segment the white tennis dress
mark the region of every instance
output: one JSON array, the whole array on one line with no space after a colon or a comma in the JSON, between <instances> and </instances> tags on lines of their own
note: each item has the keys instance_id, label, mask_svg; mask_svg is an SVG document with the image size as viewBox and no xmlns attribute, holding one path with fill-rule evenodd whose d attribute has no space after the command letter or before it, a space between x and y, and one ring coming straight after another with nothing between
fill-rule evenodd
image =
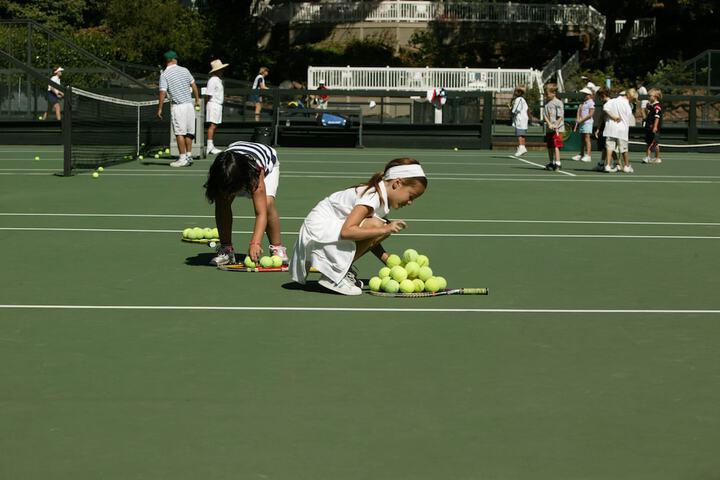
<instances>
[{"instance_id":1,"label":"white tennis dress","mask_svg":"<svg viewBox=\"0 0 720 480\"><path fill-rule=\"evenodd\" d=\"M358 187L336 192L319 202L306 217L300 231L289 266L292 280L305 285L310 266L314 267L336 284L344 277L352 264L356 249L356 241L340 239L340 232L348 216L356 205L365 205L373 209L373 216L381 218L389 214L389 208L386 189L383 180L380 184L380 195L373 187L365 191L365 186ZM379 203L383 197L383 206Z\"/></svg>"}]
</instances>

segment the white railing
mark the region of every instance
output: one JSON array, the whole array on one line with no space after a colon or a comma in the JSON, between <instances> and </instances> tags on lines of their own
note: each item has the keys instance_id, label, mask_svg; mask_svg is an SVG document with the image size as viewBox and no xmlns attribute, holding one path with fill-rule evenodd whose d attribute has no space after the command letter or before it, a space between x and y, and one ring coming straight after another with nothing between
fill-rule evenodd
<instances>
[{"instance_id":1,"label":"white railing","mask_svg":"<svg viewBox=\"0 0 720 480\"><path fill-rule=\"evenodd\" d=\"M645 38L654 36L656 32L656 20L653 16L652 18L646 18L636 19L633 23L631 35L631 39ZM625 20L615 20L615 33L620 34L624 28L627 21Z\"/></svg>"},{"instance_id":2,"label":"white railing","mask_svg":"<svg viewBox=\"0 0 720 480\"><path fill-rule=\"evenodd\" d=\"M286 21L303 24L320 23L393 22L427 22L432 20L466 22L531 23L538 23L571 26L585 26L601 31L605 29L605 17L592 7L583 5L562 5L476 2L404 1L358 2L345 1L335 1L327 3L307 2L290 3L280 7L259 6L255 10L255 15L273 16L275 21ZM280 12L283 7L286 11Z\"/></svg>"},{"instance_id":3,"label":"white railing","mask_svg":"<svg viewBox=\"0 0 720 480\"><path fill-rule=\"evenodd\" d=\"M377 89L399 91L415 91L424 92L430 89L442 87L448 90L469 91L481 90L485 91L506 92L512 91L518 85L529 87L536 85L541 88L541 72L533 69L489 69L467 68L407 68L375 67L312 67L308 67L308 89L316 89L322 80L329 89L360 90L368 90Z\"/></svg>"}]
</instances>

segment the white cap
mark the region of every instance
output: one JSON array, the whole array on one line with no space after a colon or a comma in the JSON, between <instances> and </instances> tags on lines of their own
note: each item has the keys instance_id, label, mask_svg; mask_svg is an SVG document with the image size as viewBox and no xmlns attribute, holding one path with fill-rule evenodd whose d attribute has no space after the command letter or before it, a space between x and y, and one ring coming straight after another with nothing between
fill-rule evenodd
<instances>
[{"instance_id":1,"label":"white cap","mask_svg":"<svg viewBox=\"0 0 720 480\"><path fill-rule=\"evenodd\" d=\"M590 94L588 95L593 95L594 92L587 87L585 87L579 91L581 92L579 93Z\"/></svg>"},{"instance_id":2,"label":"white cap","mask_svg":"<svg viewBox=\"0 0 720 480\"><path fill-rule=\"evenodd\" d=\"M52 72L56 74L60 72L62 72L65 70L61 67L58 67Z\"/></svg>"}]
</instances>

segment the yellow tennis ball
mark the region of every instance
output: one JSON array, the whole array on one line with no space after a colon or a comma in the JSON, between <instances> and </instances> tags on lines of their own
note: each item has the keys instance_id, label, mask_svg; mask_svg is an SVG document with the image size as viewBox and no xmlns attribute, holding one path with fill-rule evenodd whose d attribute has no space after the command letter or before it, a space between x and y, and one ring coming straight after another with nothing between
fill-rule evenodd
<instances>
[{"instance_id":1,"label":"yellow tennis ball","mask_svg":"<svg viewBox=\"0 0 720 480\"><path fill-rule=\"evenodd\" d=\"M388 267L384 267L380 269L378 273L378 277L382 279L390 276L391 269Z\"/></svg>"},{"instance_id":2,"label":"yellow tennis ball","mask_svg":"<svg viewBox=\"0 0 720 480\"><path fill-rule=\"evenodd\" d=\"M40 156L35 156L34 159L35 161L39 161L40 160Z\"/></svg>"},{"instance_id":3,"label":"yellow tennis ball","mask_svg":"<svg viewBox=\"0 0 720 480\"><path fill-rule=\"evenodd\" d=\"M246 255L244 259L244 265L248 268L256 268L256 265L249 255Z\"/></svg>"},{"instance_id":4,"label":"yellow tennis ball","mask_svg":"<svg viewBox=\"0 0 720 480\"><path fill-rule=\"evenodd\" d=\"M204 230L199 227L195 227L194 229L193 227L193 234L195 239L200 239L204 238Z\"/></svg>"},{"instance_id":5,"label":"yellow tennis ball","mask_svg":"<svg viewBox=\"0 0 720 480\"><path fill-rule=\"evenodd\" d=\"M400 257L399 256L395 254L390 254L392 255L389 255L386 261L386 265L391 268L400 265L402 261Z\"/></svg>"},{"instance_id":6,"label":"yellow tennis ball","mask_svg":"<svg viewBox=\"0 0 720 480\"><path fill-rule=\"evenodd\" d=\"M97 169L98 172L102 172L104 171L104 167L103 166L99 166Z\"/></svg>"},{"instance_id":7,"label":"yellow tennis ball","mask_svg":"<svg viewBox=\"0 0 720 480\"><path fill-rule=\"evenodd\" d=\"M183 230L183 237L186 238L190 238L190 236L192 232L192 228L187 228Z\"/></svg>"},{"instance_id":8,"label":"yellow tennis ball","mask_svg":"<svg viewBox=\"0 0 720 480\"><path fill-rule=\"evenodd\" d=\"M416 250L412 249L406 249L403 254L403 260L407 263L411 262L415 262L418 256L418 252Z\"/></svg>"},{"instance_id":9,"label":"yellow tennis ball","mask_svg":"<svg viewBox=\"0 0 720 480\"><path fill-rule=\"evenodd\" d=\"M259 262L261 266L266 268L274 266L273 265L273 261L270 256L264 256L259 259Z\"/></svg>"},{"instance_id":10,"label":"yellow tennis ball","mask_svg":"<svg viewBox=\"0 0 720 480\"><path fill-rule=\"evenodd\" d=\"M381 287L382 279L379 277L375 276L370 279L368 283L370 290L375 291L380 291Z\"/></svg>"},{"instance_id":11,"label":"yellow tennis ball","mask_svg":"<svg viewBox=\"0 0 720 480\"><path fill-rule=\"evenodd\" d=\"M195 110L198 111L200 111L201 107L200 109L200 106L195 106Z\"/></svg>"},{"instance_id":12,"label":"yellow tennis ball","mask_svg":"<svg viewBox=\"0 0 720 480\"><path fill-rule=\"evenodd\" d=\"M211 228L204 228L203 230L203 234L204 238L209 239L216 238L213 236L213 232Z\"/></svg>"},{"instance_id":13,"label":"yellow tennis ball","mask_svg":"<svg viewBox=\"0 0 720 480\"><path fill-rule=\"evenodd\" d=\"M155 159L159 159L160 157L160 155L159 154L155 154L154 157Z\"/></svg>"},{"instance_id":14,"label":"yellow tennis ball","mask_svg":"<svg viewBox=\"0 0 720 480\"><path fill-rule=\"evenodd\" d=\"M271 255L272 265L274 267L281 267L283 263L282 257L281 257L277 255L273 255L272 257Z\"/></svg>"},{"instance_id":15,"label":"yellow tennis ball","mask_svg":"<svg viewBox=\"0 0 720 480\"><path fill-rule=\"evenodd\" d=\"M458 147L453 147L455 148L452 150L457 151L459 150Z\"/></svg>"},{"instance_id":16,"label":"yellow tennis ball","mask_svg":"<svg viewBox=\"0 0 720 480\"><path fill-rule=\"evenodd\" d=\"M166 148L165 150L165 154L167 155L170 154L170 148Z\"/></svg>"},{"instance_id":17,"label":"yellow tennis ball","mask_svg":"<svg viewBox=\"0 0 720 480\"><path fill-rule=\"evenodd\" d=\"M432 292L432 293L436 292L440 290L440 283L436 277L432 277L425 281L425 291Z\"/></svg>"},{"instance_id":18,"label":"yellow tennis ball","mask_svg":"<svg viewBox=\"0 0 720 480\"><path fill-rule=\"evenodd\" d=\"M99 177L99 173L95 172L93 172L92 175L93 178L97 178Z\"/></svg>"},{"instance_id":19,"label":"yellow tennis ball","mask_svg":"<svg viewBox=\"0 0 720 480\"><path fill-rule=\"evenodd\" d=\"M412 280L413 279L417 278L419 271L421 267L415 262L413 261L409 261L405 266L405 268L407 272L408 278Z\"/></svg>"},{"instance_id":20,"label":"yellow tennis ball","mask_svg":"<svg viewBox=\"0 0 720 480\"><path fill-rule=\"evenodd\" d=\"M144 160L144 156L143 155L139 155L138 158L140 160Z\"/></svg>"},{"instance_id":21,"label":"yellow tennis ball","mask_svg":"<svg viewBox=\"0 0 720 480\"><path fill-rule=\"evenodd\" d=\"M436 278L439 283L440 290L443 290L447 288L447 282L445 278L441 276L436 277Z\"/></svg>"},{"instance_id":22,"label":"yellow tennis ball","mask_svg":"<svg viewBox=\"0 0 720 480\"><path fill-rule=\"evenodd\" d=\"M413 281L415 288L415 292L423 292L425 288L424 282L418 278L417 278L413 280Z\"/></svg>"},{"instance_id":23,"label":"yellow tennis ball","mask_svg":"<svg viewBox=\"0 0 720 480\"><path fill-rule=\"evenodd\" d=\"M392 279L388 279L383 288L385 292L390 293L397 293L399 289L399 283L396 281Z\"/></svg>"},{"instance_id":24,"label":"yellow tennis ball","mask_svg":"<svg viewBox=\"0 0 720 480\"><path fill-rule=\"evenodd\" d=\"M431 268L427 266L424 266L419 268L418 274L417 278L418 278L424 282L426 281L433 276L433 272Z\"/></svg>"},{"instance_id":25,"label":"yellow tennis ball","mask_svg":"<svg viewBox=\"0 0 720 480\"><path fill-rule=\"evenodd\" d=\"M219 232L217 228L213 228L212 231L212 238L219 238Z\"/></svg>"},{"instance_id":26,"label":"yellow tennis ball","mask_svg":"<svg viewBox=\"0 0 720 480\"><path fill-rule=\"evenodd\" d=\"M413 293L415 290L415 285L413 281L409 279L406 279L399 283L399 290L403 293Z\"/></svg>"},{"instance_id":27,"label":"yellow tennis ball","mask_svg":"<svg viewBox=\"0 0 720 480\"><path fill-rule=\"evenodd\" d=\"M402 282L403 280L407 279L408 275L406 269L398 265L394 266L391 270L390 275L394 280L398 282Z\"/></svg>"},{"instance_id":28,"label":"yellow tennis ball","mask_svg":"<svg viewBox=\"0 0 720 480\"><path fill-rule=\"evenodd\" d=\"M418 255L418 256L415 261L417 262L420 267L427 266L429 266L429 259L427 256L423 255Z\"/></svg>"}]
</instances>

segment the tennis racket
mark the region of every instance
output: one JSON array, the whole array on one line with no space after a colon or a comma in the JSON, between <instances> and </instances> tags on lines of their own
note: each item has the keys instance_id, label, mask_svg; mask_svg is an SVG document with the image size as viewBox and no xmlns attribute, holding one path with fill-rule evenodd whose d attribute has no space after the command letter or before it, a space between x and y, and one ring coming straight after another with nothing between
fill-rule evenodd
<instances>
[{"instance_id":1,"label":"tennis racket","mask_svg":"<svg viewBox=\"0 0 720 480\"><path fill-rule=\"evenodd\" d=\"M367 291L370 295L382 297L405 298L420 298L441 296L450 295L489 295L489 288L458 288L456 289L447 289L434 292L397 293L391 293L375 291Z\"/></svg>"},{"instance_id":2,"label":"tennis racket","mask_svg":"<svg viewBox=\"0 0 720 480\"><path fill-rule=\"evenodd\" d=\"M224 271L240 272L251 273L261 273L284 272L288 272L289 268L286 264L278 267L266 267L258 266L250 268L241 263L240 264L236 264L232 264L218 265L217 268Z\"/></svg>"},{"instance_id":3,"label":"tennis racket","mask_svg":"<svg viewBox=\"0 0 720 480\"><path fill-rule=\"evenodd\" d=\"M200 239L192 239L184 237L181 238L182 241L187 243L204 244L209 245L211 248L216 246L216 245L219 241L219 239L208 239L204 238Z\"/></svg>"}]
</instances>

